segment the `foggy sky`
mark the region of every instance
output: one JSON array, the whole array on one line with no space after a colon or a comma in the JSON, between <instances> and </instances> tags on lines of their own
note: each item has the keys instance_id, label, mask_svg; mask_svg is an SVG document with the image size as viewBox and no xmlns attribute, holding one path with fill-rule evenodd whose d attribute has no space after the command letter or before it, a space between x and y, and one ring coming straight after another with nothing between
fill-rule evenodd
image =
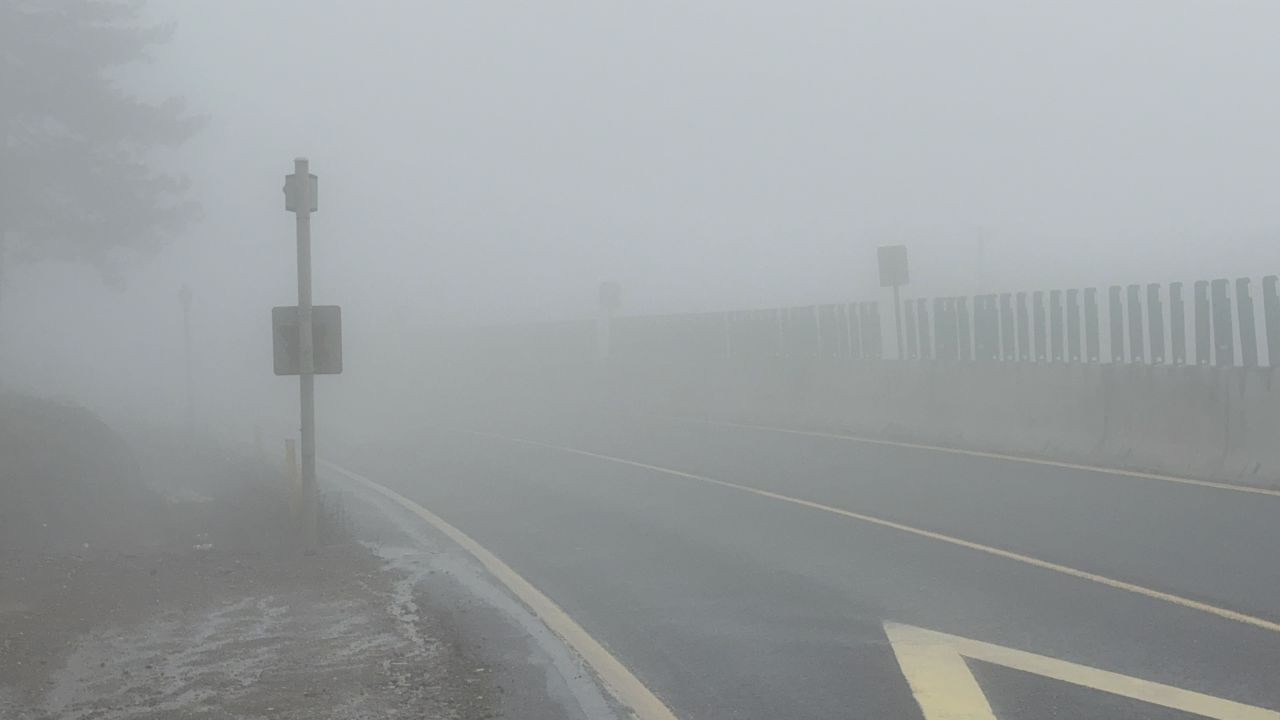
<instances>
[{"instance_id":1,"label":"foggy sky","mask_svg":"<svg viewBox=\"0 0 1280 720\"><path fill-rule=\"evenodd\" d=\"M8 359L48 385L71 385L97 364L119 373L122 387L173 388L178 285L195 289L202 373L229 384L247 377L285 398L292 387L269 376L268 308L294 302L293 225L279 189L295 155L307 154L320 178L320 211L315 217L315 302L343 304L349 348L390 347L396 333L427 324L589 316L599 280L619 280L627 312L724 309L876 298L874 246L905 241L911 248L914 293L927 294L1254 274L1280 269L1280 55L1273 46L1280 14L1277 3L1152 0L1121 2L742 0L517 3L306 0L151 0L149 14L178 28L152 65L126 74L145 94L180 94L211 123L191 144L165 160L191 175L206 216L159 257L138 264L123 291L103 290L88 271L55 267L18 268L1 305ZM96 349L92 360L70 350L87 342ZM978 237L984 238L985 262L978 275Z\"/></svg>"}]
</instances>

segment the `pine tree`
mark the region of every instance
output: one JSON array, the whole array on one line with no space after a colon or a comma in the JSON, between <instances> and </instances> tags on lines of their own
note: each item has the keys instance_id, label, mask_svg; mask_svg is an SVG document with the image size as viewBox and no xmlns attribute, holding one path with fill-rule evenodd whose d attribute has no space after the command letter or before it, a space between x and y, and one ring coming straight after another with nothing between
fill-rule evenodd
<instances>
[{"instance_id":1,"label":"pine tree","mask_svg":"<svg viewBox=\"0 0 1280 720\"><path fill-rule=\"evenodd\" d=\"M65 260L86 262L109 274L119 250L152 252L198 214L198 206L186 197L187 180L157 170L148 162L156 148L180 144L197 130L201 121L188 115L178 98L151 104L132 95L117 80L118 69L147 59L149 50L170 37L172 28L151 26L141 20L141 1L87 0L0 0L0 127L5 141L0 147L0 260Z\"/></svg>"}]
</instances>

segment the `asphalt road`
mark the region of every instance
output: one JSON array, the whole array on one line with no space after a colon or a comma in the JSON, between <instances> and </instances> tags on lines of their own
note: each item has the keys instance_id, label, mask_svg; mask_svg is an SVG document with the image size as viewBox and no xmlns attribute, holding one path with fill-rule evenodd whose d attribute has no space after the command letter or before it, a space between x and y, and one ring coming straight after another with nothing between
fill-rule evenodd
<instances>
[{"instance_id":1,"label":"asphalt road","mask_svg":"<svg viewBox=\"0 0 1280 720\"><path fill-rule=\"evenodd\" d=\"M1280 709L1280 497L972 456L657 418L589 418L487 427L495 436L426 429L337 459L423 504L499 556L568 612L684 720L720 718L921 718L939 720L987 711L1001 720L1052 718L1176 718L1200 716L1140 700L1154 682L1258 708ZM1275 717L1200 697L1196 706L1183 698L1173 704L1230 717ZM931 645L900 641L921 627ZM885 623L908 627L892 645ZM947 636L979 641L977 650Z\"/></svg>"}]
</instances>

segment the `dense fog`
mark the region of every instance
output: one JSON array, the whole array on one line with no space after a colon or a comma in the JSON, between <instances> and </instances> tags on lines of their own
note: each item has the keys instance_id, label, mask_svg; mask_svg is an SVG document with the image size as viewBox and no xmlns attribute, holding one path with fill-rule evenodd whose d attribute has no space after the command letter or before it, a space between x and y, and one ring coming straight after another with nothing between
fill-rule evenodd
<instances>
[{"instance_id":1,"label":"dense fog","mask_svg":"<svg viewBox=\"0 0 1280 720\"><path fill-rule=\"evenodd\" d=\"M1280 443L1280 2L1273 0L565 0L0 0L0 718L530 720L1280 718Z\"/></svg>"},{"instance_id":2,"label":"dense fog","mask_svg":"<svg viewBox=\"0 0 1280 720\"><path fill-rule=\"evenodd\" d=\"M27 261L10 252L0 284L0 355L5 385L85 402L107 413L176 419L182 408L182 330L178 288L191 285L197 404L210 423L240 437L263 417L291 418L296 384L270 375L269 307L295 302L293 216L284 210L281 187L296 155L308 155L320 180L320 210L314 218L315 301L344 306L347 373L320 381L321 400L413 371L414 334L436 325L590 318L602 279L621 283L624 313L699 311L886 298L875 282L875 246L900 242L910 246L913 293L954 293L1248 274L1278 261L1280 60L1272 46L1280 10L1274 3L1147 0L1124 3L752 1L522 4L231 0L200 2L151 0L142 18L173 33L149 49L150 60L109 70L120 87L149 101L180 97L203 126L178 147L156 149L149 162L192 181L187 196L203 209L157 252L122 252L106 273L77 260ZM39 68L21 68L8 82L39 83Z\"/></svg>"}]
</instances>

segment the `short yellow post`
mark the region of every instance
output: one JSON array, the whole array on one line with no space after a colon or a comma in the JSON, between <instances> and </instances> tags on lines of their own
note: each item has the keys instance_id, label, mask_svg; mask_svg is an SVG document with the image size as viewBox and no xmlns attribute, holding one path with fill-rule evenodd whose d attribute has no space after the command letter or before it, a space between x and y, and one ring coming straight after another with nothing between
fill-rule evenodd
<instances>
[{"instance_id":1,"label":"short yellow post","mask_svg":"<svg viewBox=\"0 0 1280 720\"><path fill-rule=\"evenodd\" d=\"M296 443L294 439L288 437L285 441L285 455L286 479L288 486L288 500L291 516L297 518L301 510L302 500L302 485L296 450Z\"/></svg>"}]
</instances>

